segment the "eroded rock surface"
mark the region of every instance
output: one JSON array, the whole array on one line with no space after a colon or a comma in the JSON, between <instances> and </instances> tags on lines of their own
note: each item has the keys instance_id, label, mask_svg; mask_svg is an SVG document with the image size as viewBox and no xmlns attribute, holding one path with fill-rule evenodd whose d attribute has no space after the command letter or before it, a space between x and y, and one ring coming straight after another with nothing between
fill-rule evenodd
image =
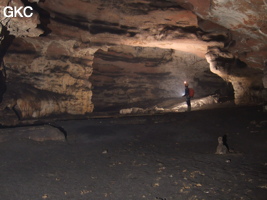
<instances>
[{"instance_id":1,"label":"eroded rock surface","mask_svg":"<svg viewBox=\"0 0 267 200\"><path fill-rule=\"evenodd\" d=\"M0 7L0 18L1 24L0 26L5 26L10 34L17 37L37 37L43 33L43 32L44 31L37 27L40 23L39 16L38 12L34 11L32 17L28 18L20 17L5 17L4 14L4 9L7 5L8 6L19 8L22 6L25 6L23 2L20 0L1 0ZM35 1L28 1L33 3Z\"/></svg>"},{"instance_id":2,"label":"eroded rock surface","mask_svg":"<svg viewBox=\"0 0 267 200\"><path fill-rule=\"evenodd\" d=\"M189 80L190 87L194 87L197 92L196 96L197 98L215 93L219 89L226 89L226 83L220 78L206 70L209 66L206 60L195 55L178 51L154 48L147 48L122 46L110 48L108 52L100 50L95 53L93 68L93 73L90 79L93 86L93 100L96 110L110 109L114 107L113 109L129 108L131 106L146 108L162 101L170 99L177 99L177 101L185 101L182 97L184 90L183 80Z\"/></svg>"},{"instance_id":3,"label":"eroded rock surface","mask_svg":"<svg viewBox=\"0 0 267 200\"><path fill-rule=\"evenodd\" d=\"M183 90L181 83L186 79L196 90L196 94L200 97L206 96L223 87L223 80L233 85L236 104L258 103L266 101L266 69L267 25L267 4L265 0L236 1L232 0L225 1L213 0L198 1L194 0L172 0L168 1L152 0L137 1L131 0L106 1L102 0L65 0L45 1L31 0L27 1L13 0L5 0L0 3L1 10L8 5L16 6L29 5L34 7L34 16L30 18L4 18L1 12L1 55L4 61L0 67L7 87L1 106L1 113L11 113L20 119L45 117L54 114L84 114L99 110L104 110L108 108L126 108L144 103L155 102L160 99L177 97ZM210 71L220 77L213 76L206 71Z\"/></svg>"},{"instance_id":4,"label":"eroded rock surface","mask_svg":"<svg viewBox=\"0 0 267 200\"><path fill-rule=\"evenodd\" d=\"M59 114L63 113L72 114L84 114L93 111L93 106L91 99L92 95L91 86L89 79L92 73L91 60L90 55L86 56L83 51L79 51L73 48L68 48L75 45L75 41L67 41L48 39L39 40L28 38L19 38L14 40L7 53L4 59L6 70L8 80L13 80L9 85L7 95L9 95L9 101L4 103L8 104L12 98L14 107L21 118L33 118L47 116L53 114Z\"/></svg>"}]
</instances>

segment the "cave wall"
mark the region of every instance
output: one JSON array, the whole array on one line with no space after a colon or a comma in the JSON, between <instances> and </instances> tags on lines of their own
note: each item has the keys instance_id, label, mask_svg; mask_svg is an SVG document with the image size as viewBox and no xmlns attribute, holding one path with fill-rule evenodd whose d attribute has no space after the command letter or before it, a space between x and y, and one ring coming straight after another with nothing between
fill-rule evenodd
<instances>
[{"instance_id":1,"label":"cave wall","mask_svg":"<svg viewBox=\"0 0 267 200\"><path fill-rule=\"evenodd\" d=\"M208 71L209 65L206 60L195 55L183 52L156 48L148 48L124 46L110 48L106 51L100 50L95 53L93 67L93 73L90 79L93 86L93 95L92 99L95 107L95 111L103 111L114 110L118 111L123 108L136 107L146 108L151 107L165 100L172 99L177 99L177 102L184 101L183 95L184 93L184 83L185 79L195 90L196 94L196 98L204 97L215 93L216 90L227 91L227 86L224 80Z\"/></svg>"},{"instance_id":2,"label":"cave wall","mask_svg":"<svg viewBox=\"0 0 267 200\"><path fill-rule=\"evenodd\" d=\"M231 82L233 86L235 93L235 102L237 105L258 103L263 102L267 100L266 91L263 84L263 78L264 76L261 69L256 68L252 68L248 67L246 63L242 62L239 58L228 52L224 52L217 48L215 47L209 49L206 55L206 58L210 65L210 70L214 73L221 77L227 82Z\"/></svg>"},{"instance_id":3,"label":"cave wall","mask_svg":"<svg viewBox=\"0 0 267 200\"><path fill-rule=\"evenodd\" d=\"M46 38L41 40L34 38L16 38L13 42L4 58L5 68L7 74L8 88L6 101L2 103L10 107L14 107L21 118L35 118L47 116L53 114L84 114L93 111L93 106L91 99L92 95L91 86L89 79L92 73L92 57L89 51L83 49L79 49L75 41L65 41L58 38Z\"/></svg>"},{"instance_id":4,"label":"cave wall","mask_svg":"<svg viewBox=\"0 0 267 200\"><path fill-rule=\"evenodd\" d=\"M230 0L225 1L213 0L171 0L167 1L157 0L146 0L142 1L128 0L107 1L103 0L64 0L47 1L31 0L2 0L0 4L0 10L7 5L17 6L26 5L32 5L35 9L33 18L5 18L0 11L1 70L2 75L1 82L1 91L5 91L0 108L0 116L7 116L5 112L15 113L21 119L33 117L37 118L55 114L83 114L93 112L94 103L98 109L113 106L119 106L118 101L123 106L132 103L139 103L143 101L173 97L181 79L187 78L200 96L212 93L213 89L220 87L222 79L232 84L235 91L235 104L247 104L267 101L266 89L267 29L267 5L265 0L244 0L240 1ZM209 75L208 70L221 77ZM128 84L127 79L131 79L132 84Z\"/></svg>"},{"instance_id":5,"label":"cave wall","mask_svg":"<svg viewBox=\"0 0 267 200\"><path fill-rule=\"evenodd\" d=\"M28 1L14 0L1 0L0 5L0 20L1 22L0 27L4 27L8 30L9 34L18 37L37 37L44 33L44 31L38 27L38 23L39 25L40 23L39 13L37 11L33 11L33 14L31 18L13 17L15 18L5 17L3 11L6 6L16 7L18 8L26 5L23 3ZM39 2L39 0L29 0L29 3ZM31 4L29 5L34 5L32 4Z\"/></svg>"}]
</instances>

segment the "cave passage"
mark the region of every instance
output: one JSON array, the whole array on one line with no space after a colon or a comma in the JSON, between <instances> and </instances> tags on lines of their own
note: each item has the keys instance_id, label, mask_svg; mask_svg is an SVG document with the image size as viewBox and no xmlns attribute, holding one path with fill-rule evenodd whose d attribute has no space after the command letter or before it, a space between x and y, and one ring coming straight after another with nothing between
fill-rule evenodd
<instances>
[{"instance_id":1,"label":"cave passage","mask_svg":"<svg viewBox=\"0 0 267 200\"><path fill-rule=\"evenodd\" d=\"M183 83L186 79L192 88L196 91L193 106L200 107L205 104L209 104L222 103L228 101L232 101L234 97L234 92L231 83L226 82L216 75L210 72L208 63L203 59L197 57L191 54L175 51L156 48L146 48L130 47L126 46L122 54L119 48L114 48L107 51L99 50L94 54L93 69L93 73L90 79L93 86L93 95L92 100L94 104L94 112L118 112L123 109L136 108L139 113L145 112L156 107L171 111L175 108L178 109L179 105L185 103L184 92L184 87ZM157 51L158 57L155 57L155 51ZM213 96L210 98L206 97Z\"/></svg>"}]
</instances>

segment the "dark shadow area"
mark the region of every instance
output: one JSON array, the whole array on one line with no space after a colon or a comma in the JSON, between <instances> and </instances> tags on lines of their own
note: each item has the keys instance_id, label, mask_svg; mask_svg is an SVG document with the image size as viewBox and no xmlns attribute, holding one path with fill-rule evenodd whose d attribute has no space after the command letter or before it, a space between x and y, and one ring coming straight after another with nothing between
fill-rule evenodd
<instances>
[{"instance_id":1,"label":"dark shadow area","mask_svg":"<svg viewBox=\"0 0 267 200\"><path fill-rule=\"evenodd\" d=\"M82 16L77 15L72 17L69 17L64 15L60 13L56 13L55 12L56 16L53 20L54 20L65 25L76 27L82 30L88 31L92 34L108 33L122 35L129 34L130 37L133 37L137 34L134 32L129 30L133 30L137 29L135 27L121 26L117 23L112 23L105 21L97 20L89 21L85 18Z\"/></svg>"},{"instance_id":2,"label":"dark shadow area","mask_svg":"<svg viewBox=\"0 0 267 200\"><path fill-rule=\"evenodd\" d=\"M223 135L223 145L226 146L226 147L229 152L229 148L227 140L227 135L225 135L227 134Z\"/></svg>"},{"instance_id":3,"label":"dark shadow area","mask_svg":"<svg viewBox=\"0 0 267 200\"><path fill-rule=\"evenodd\" d=\"M89 29L90 33L95 34L104 33L108 33L122 35L127 33L127 31L116 27L110 26L96 25L92 24L94 25L91 25Z\"/></svg>"},{"instance_id":4,"label":"dark shadow area","mask_svg":"<svg viewBox=\"0 0 267 200\"><path fill-rule=\"evenodd\" d=\"M56 141L36 142L27 137L20 139L14 135L22 133L27 135L29 130L37 139L47 133L37 128L31 127L6 129L0 129L0 151L1 169L0 190L1 198L11 200L42 199L86 199L101 200L105 199L116 200L139 200L204 199L208 200L221 199L250 199L265 200L267 193L265 186L267 182L266 165L266 134L263 126L259 127L266 118L266 113L260 112L260 107L236 107L225 109L218 109L186 113L173 113L169 114L137 117L103 118L81 120L59 121L52 125L68 133L68 141ZM229 142L236 152L223 155L215 155L218 136L226 135ZM13 136L12 140L7 140L11 133ZM255 121L254 125L250 121Z\"/></svg>"},{"instance_id":5,"label":"dark shadow area","mask_svg":"<svg viewBox=\"0 0 267 200\"><path fill-rule=\"evenodd\" d=\"M46 36L50 34L51 33L51 29L48 28L48 24L50 24L50 14L46 11L44 9L40 8L36 2L32 3L31 3L26 0L21 0L24 4L26 6L31 6L35 12L37 12L39 15L40 24L37 25L37 29L38 28L44 31L44 33L39 36ZM45 2L45 0L41 0L40 2Z\"/></svg>"},{"instance_id":6,"label":"dark shadow area","mask_svg":"<svg viewBox=\"0 0 267 200\"><path fill-rule=\"evenodd\" d=\"M111 26L119 26L119 24L117 23L113 23L105 21L99 20L92 20L92 24L96 25Z\"/></svg>"},{"instance_id":7,"label":"dark shadow area","mask_svg":"<svg viewBox=\"0 0 267 200\"><path fill-rule=\"evenodd\" d=\"M5 80L6 79L5 76L4 76L2 71L0 69L0 105L2 102L4 93L6 92L6 88L7 88Z\"/></svg>"},{"instance_id":8,"label":"dark shadow area","mask_svg":"<svg viewBox=\"0 0 267 200\"><path fill-rule=\"evenodd\" d=\"M2 26L2 31L0 37L4 39L1 41L0 50L0 63L2 71L1 69L0 72L0 103L2 102L4 93L5 93L7 88L6 81L6 70L5 65L3 61L3 59L8 50L8 49L15 37L10 35L6 27L4 26Z\"/></svg>"},{"instance_id":9,"label":"dark shadow area","mask_svg":"<svg viewBox=\"0 0 267 200\"><path fill-rule=\"evenodd\" d=\"M217 98L218 103L223 103L229 101L234 100L234 89L231 83L229 82L225 82L225 87L223 87L219 89L214 92L213 96Z\"/></svg>"},{"instance_id":10,"label":"dark shadow area","mask_svg":"<svg viewBox=\"0 0 267 200\"><path fill-rule=\"evenodd\" d=\"M2 30L0 37L4 39L1 41L0 52L0 56L1 62L6 53L9 47L12 43L12 42L15 38L15 36L9 35L9 33L6 27L4 26L3 25Z\"/></svg>"},{"instance_id":11,"label":"dark shadow area","mask_svg":"<svg viewBox=\"0 0 267 200\"><path fill-rule=\"evenodd\" d=\"M89 30L89 25L87 21L84 17L77 15L73 17L74 19L71 18L62 14L63 13L55 12L55 18L54 16L53 20L64 25L76 27L82 30L87 31Z\"/></svg>"},{"instance_id":12,"label":"dark shadow area","mask_svg":"<svg viewBox=\"0 0 267 200\"><path fill-rule=\"evenodd\" d=\"M236 59L235 62L235 66L238 68L247 68L247 64L239 59Z\"/></svg>"}]
</instances>

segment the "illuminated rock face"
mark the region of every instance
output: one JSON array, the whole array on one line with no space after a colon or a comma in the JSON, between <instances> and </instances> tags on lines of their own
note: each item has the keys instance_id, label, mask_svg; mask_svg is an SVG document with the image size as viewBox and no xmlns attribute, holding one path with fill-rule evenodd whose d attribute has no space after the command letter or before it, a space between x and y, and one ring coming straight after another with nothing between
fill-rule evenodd
<instances>
[{"instance_id":1,"label":"illuminated rock face","mask_svg":"<svg viewBox=\"0 0 267 200\"><path fill-rule=\"evenodd\" d=\"M0 20L1 22L0 27L5 26L10 33L10 34L15 36L18 37L26 37L24 36L31 37L37 37L43 33L43 30L39 29L37 26L40 22L38 13L36 12L33 13L32 17L28 18L14 17L15 18L5 17L3 11L6 6L9 6L19 8L24 5L21 0L11 0L13 1L7 0L1 0L0 5ZM22 9L21 11L20 9L21 13L23 13Z\"/></svg>"},{"instance_id":2,"label":"illuminated rock face","mask_svg":"<svg viewBox=\"0 0 267 200\"><path fill-rule=\"evenodd\" d=\"M180 83L187 79L196 90L198 97L210 94L223 85L222 79L232 84L235 91L235 103L240 104L247 104L253 102L261 102L266 100L266 84L267 36L267 6L265 1L252 0L246 1L230 0L226 1L212 0L172 0L168 1L154 0L146 0L142 1L130 0L107 1L103 0L60 0L48 1L28 0L29 4L35 8L34 16L30 18L19 18L7 19L0 15L1 23L1 57L5 57L0 69L5 76L7 88L1 106L2 111L7 107L14 110L20 118L37 118L54 114L84 114L99 110L115 107L126 107L160 99L177 97L181 89ZM23 2L19 0L2 0L0 4L0 8L9 5L23 6ZM220 77L213 76L206 71L210 71ZM10 35L16 39L10 41Z\"/></svg>"},{"instance_id":3,"label":"illuminated rock face","mask_svg":"<svg viewBox=\"0 0 267 200\"><path fill-rule=\"evenodd\" d=\"M122 108L137 107L145 108L154 106L157 103L170 99L177 99L177 103L185 100L182 96L184 93L184 81L187 80L191 86L196 90L196 98L206 96L213 93L217 90L226 88L225 82L219 77L208 71L209 66L206 59L198 57L192 54L170 50L154 48L146 48L123 46L111 48L107 51L100 50L94 54L93 73L90 78L93 86L93 102L95 106L95 111L106 110L118 110Z\"/></svg>"},{"instance_id":4,"label":"illuminated rock face","mask_svg":"<svg viewBox=\"0 0 267 200\"><path fill-rule=\"evenodd\" d=\"M91 99L92 95L91 86L89 79L92 73L91 59L89 51L87 57L85 52L70 48L74 46L75 41L64 42L59 40L39 40L27 38L23 39L15 39L9 49L4 59L6 70L8 80L12 80L9 86L7 95L12 95L8 98L13 99L15 108L19 114L21 118L41 117L53 114L60 114L64 113L71 114L83 114L92 112L93 106Z\"/></svg>"},{"instance_id":5,"label":"illuminated rock face","mask_svg":"<svg viewBox=\"0 0 267 200\"><path fill-rule=\"evenodd\" d=\"M210 48L207 54L206 53L206 58L210 65L210 71L222 77L226 81L232 83L235 93L235 104L246 104L258 102L266 100L264 89L263 91L262 71L256 68L249 68L245 63L240 61L238 58L234 57L231 53L227 52L222 52L217 48Z\"/></svg>"}]
</instances>

